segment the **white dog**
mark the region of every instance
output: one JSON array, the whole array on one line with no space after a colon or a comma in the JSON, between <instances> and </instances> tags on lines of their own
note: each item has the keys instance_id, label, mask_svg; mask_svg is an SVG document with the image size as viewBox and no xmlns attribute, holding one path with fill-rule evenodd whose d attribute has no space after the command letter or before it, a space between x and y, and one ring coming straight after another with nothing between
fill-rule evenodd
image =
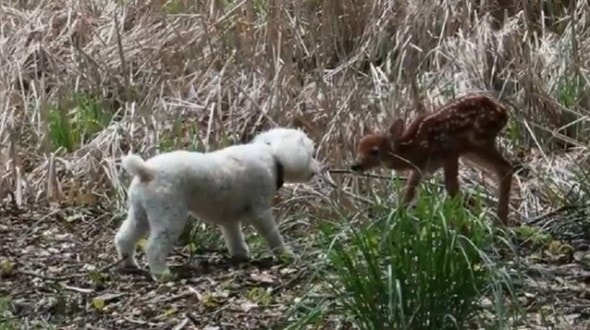
<instances>
[{"instance_id":1,"label":"white dog","mask_svg":"<svg viewBox=\"0 0 590 330\"><path fill-rule=\"evenodd\" d=\"M161 154L145 161L137 155L129 154L122 159L122 167L134 177L128 189L129 203L128 215L115 237L115 245L125 267L138 268L134 254L137 241L149 232L148 242L145 251L150 272L155 280L169 279L172 275L165 260L184 228L189 213L207 223L220 226L230 254L238 258L249 258L249 253L241 228L241 223L253 225L257 232L266 239L268 245L275 255L293 259L295 255L284 243L274 219L271 208L272 199L284 182L296 183L308 182L319 169L319 162L313 157L314 144L303 131L295 129L275 128L260 134L247 144L236 145L208 153L176 151Z\"/></svg>"}]
</instances>

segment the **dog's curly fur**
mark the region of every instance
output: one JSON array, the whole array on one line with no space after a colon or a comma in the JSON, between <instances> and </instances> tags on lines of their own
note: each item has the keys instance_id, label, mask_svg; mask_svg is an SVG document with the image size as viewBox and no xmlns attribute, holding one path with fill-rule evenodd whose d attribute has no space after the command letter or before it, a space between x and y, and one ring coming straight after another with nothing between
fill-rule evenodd
<instances>
[{"instance_id":1,"label":"dog's curly fur","mask_svg":"<svg viewBox=\"0 0 590 330\"><path fill-rule=\"evenodd\" d=\"M175 151L161 154L145 161L137 155L130 154L122 158L122 167L134 177L128 189L129 206L128 214L115 237L115 244L120 258L124 258L123 267L138 268L134 254L137 241L149 232L148 242L145 251L150 272L155 279L171 274L165 259L184 228L189 213L208 224L219 225L231 256L249 259L249 251L242 233L241 224L251 224L260 235L264 237L274 254L294 258L294 253L285 245L276 225L271 208L273 197L284 181L288 183L308 182L319 169L319 163L313 156L315 143L302 131L297 129L275 128L259 134L250 143L231 146L215 151L206 153L183 151Z\"/></svg>"}]
</instances>

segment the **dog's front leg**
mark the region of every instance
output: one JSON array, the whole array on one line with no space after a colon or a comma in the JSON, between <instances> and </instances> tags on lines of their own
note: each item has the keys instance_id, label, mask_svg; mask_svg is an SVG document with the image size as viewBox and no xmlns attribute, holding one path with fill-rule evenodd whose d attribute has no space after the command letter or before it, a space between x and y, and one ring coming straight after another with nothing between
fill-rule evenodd
<instances>
[{"instance_id":1,"label":"dog's front leg","mask_svg":"<svg viewBox=\"0 0 590 330\"><path fill-rule=\"evenodd\" d=\"M228 249L231 256L236 259L241 260L249 260L249 250L246 244L239 222L235 222L233 223L228 223L221 226L221 230Z\"/></svg>"},{"instance_id":2,"label":"dog's front leg","mask_svg":"<svg viewBox=\"0 0 590 330\"><path fill-rule=\"evenodd\" d=\"M267 209L258 216L252 219L251 223L259 234L265 238L269 247L274 255L283 260L287 259L287 261L296 259L297 257L285 244L279 231L271 210Z\"/></svg>"}]
</instances>

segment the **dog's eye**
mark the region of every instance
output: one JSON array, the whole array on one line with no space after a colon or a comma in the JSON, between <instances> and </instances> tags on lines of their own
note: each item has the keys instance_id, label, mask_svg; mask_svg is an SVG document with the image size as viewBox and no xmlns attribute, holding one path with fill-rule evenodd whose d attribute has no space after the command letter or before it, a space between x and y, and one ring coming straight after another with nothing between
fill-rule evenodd
<instances>
[{"instance_id":1,"label":"dog's eye","mask_svg":"<svg viewBox=\"0 0 590 330\"><path fill-rule=\"evenodd\" d=\"M370 150L369 155L373 157L377 157L379 156L379 152L380 152L378 148L374 148Z\"/></svg>"}]
</instances>

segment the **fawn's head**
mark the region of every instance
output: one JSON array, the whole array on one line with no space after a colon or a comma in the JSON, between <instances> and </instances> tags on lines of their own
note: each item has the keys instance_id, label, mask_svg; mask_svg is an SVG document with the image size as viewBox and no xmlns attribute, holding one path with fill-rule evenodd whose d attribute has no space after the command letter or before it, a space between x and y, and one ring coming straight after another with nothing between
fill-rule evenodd
<instances>
[{"instance_id":1,"label":"fawn's head","mask_svg":"<svg viewBox=\"0 0 590 330\"><path fill-rule=\"evenodd\" d=\"M362 172L378 167L385 167L390 168L395 167L397 162L402 161L394 156L398 153L399 145L399 141L405 129L405 125L403 119L396 119L385 133L374 133L368 134L361 138L357 146L356 159L350 166L351 171Z\"/></svg>"}]
</instances>

